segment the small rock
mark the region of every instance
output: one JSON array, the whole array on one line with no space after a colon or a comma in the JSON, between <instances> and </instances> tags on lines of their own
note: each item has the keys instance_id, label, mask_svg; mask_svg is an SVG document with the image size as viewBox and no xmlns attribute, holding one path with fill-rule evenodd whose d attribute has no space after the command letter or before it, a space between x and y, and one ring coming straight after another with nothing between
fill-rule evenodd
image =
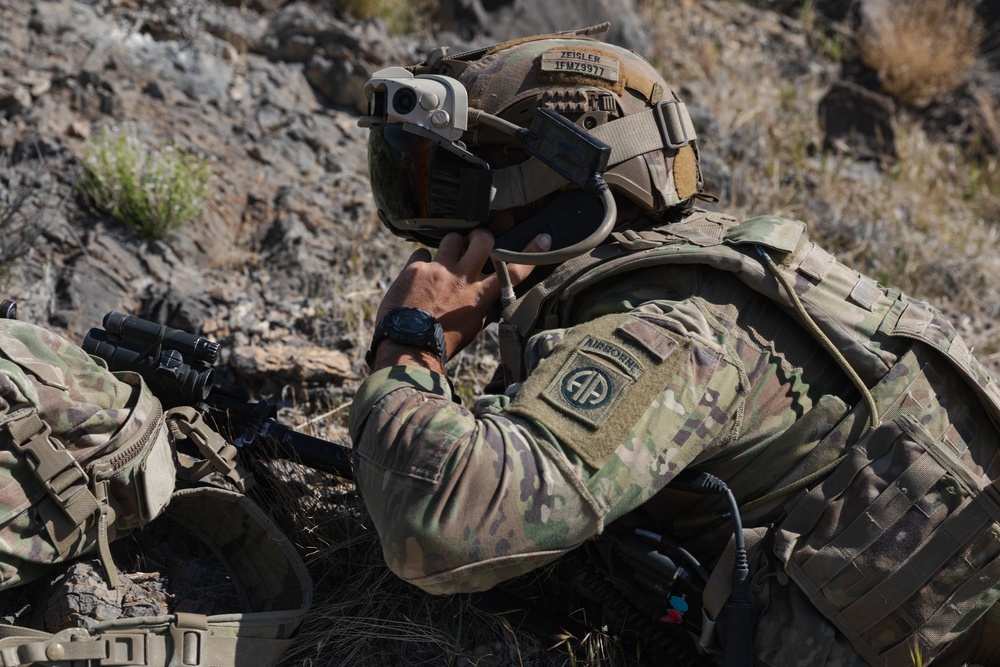
<instances>
[{"instance_id":1,"label":"small rock","mask_svg":"<svg viewBox=\"0 0 1000 667\"><path fill-rule=\"evenodd\" d=\"M83 119L74 119L69 125L66 132L71 136L76 138L87 139L90 135L91 127L89 122Z\"/></svg>"},{"instance_id":2,"label":"small rock","mask_svg":"<svg viewBox=\"0 0 1000 667\"><path fill-rule=\"evenodd\" d=\"M25 73L18 77L18 81L29 89L30 95L36 98L46 93L51 89L52 81L50 76L43 72L33 71Z\"/></svg>"},{"instance_id":3,"label":"small rock","mask_svg":"<svg viewBox=\"0 0 1000 667\"><path fill-rule=\"evenodd\" d=\"M9 117L16 116L32 105L32 97L29 89L17 82L6 79L0 79L0 116Z\"/></svg>"}]
</instances>

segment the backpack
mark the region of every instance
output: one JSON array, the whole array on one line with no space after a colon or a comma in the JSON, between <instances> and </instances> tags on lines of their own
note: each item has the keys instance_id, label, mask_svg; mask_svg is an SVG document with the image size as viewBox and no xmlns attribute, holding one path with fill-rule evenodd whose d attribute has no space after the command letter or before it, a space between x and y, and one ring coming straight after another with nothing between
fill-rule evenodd
<instances>
[{"instance_id":1,"label":"backpack","mask_svg":"<svg viewBox=\"0 0 1000 667\"><path fill-rule=\"evenodd\" d=\"M110 372L104 362L56 334L26 322L0 318L0 592L36 580L72 559L96 552L112 587L121 582L108 545L166 513L194 533L225 561L246 613L214 616L187 613L116 620L88 629L71 628L53 635L16 626L0 626L0 665L57 664L78 660L87 665L273 665L279 660L311 602L312 584L302 559L265 513L240 492L207 486L176 490L185 470L203 476L214 469L232 478L235 448L206 426L189 407L166 412L137 372ZM176 451L174 444L188 438L213 465L198 465Z\"/></svg>"}]
</instances>

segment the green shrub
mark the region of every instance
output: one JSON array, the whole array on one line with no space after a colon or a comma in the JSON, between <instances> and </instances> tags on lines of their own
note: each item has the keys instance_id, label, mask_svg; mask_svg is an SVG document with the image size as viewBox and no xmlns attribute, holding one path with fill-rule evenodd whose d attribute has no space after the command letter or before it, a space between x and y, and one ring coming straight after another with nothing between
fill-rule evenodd
<instances>
[{"instance_id":1,"label":"green shrub","mask_svg":"<svg viewBox=\"0 0 1000 667\"><path fill-rule=\"evenodd\" d=\"M168 144L151 147L126 131L114 133L104 131L93 139L83 163L84 169L83 192L97 211L118 220L150 239L161 239L199 214L205 205L213 171L207 161Z\"/></svg>"},{"instance_id":2,"label":"green shrub","mask_svg":"<svg viewBox=\"0 0 1000 667\"><path fill-rule=\"evenodd\" d=\"M430 18L436 10L437 2L433 0L338 0L337 4L349 14L358 19L381 18L392 34L403 35L418 33L428 25Z\"/></svg>"}]
</instances>

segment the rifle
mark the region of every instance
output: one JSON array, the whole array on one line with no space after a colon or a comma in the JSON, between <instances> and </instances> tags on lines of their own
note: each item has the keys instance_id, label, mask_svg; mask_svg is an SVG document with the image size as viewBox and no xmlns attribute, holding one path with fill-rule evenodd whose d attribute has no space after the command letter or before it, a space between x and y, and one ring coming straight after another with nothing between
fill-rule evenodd
<instances>
[{"instance_id":1,"label":"rifle","mask_svg":"<svg viewBox=\"0 0 1000 667\"><path fill-rule=\"evenodd\" d=\"M352 480L351 450L343 445L304 434L279 423L271 414L272 408L267 400L250 401L249 393L237 387L217 384L213 367L222 348L217 342L138 317L111 310L103 319L103 328L91 328L80 347L90 354L103 358L112 371L132 370L139 373L165 406L191 405L230 442L240 450L262 458L275 456L299 461L314 469Z\"/></svg>"},{"instance_id":2,"label":"rifle","mask_svg":"<svg viewBox=\"0 0 1000 667\"><path fill-rule=\"evenodd\" d=\"M235 386L227 386L216 382L214 366L221 350L220 344L203 337L134 316L112 311L103 318L103 328L91 328L81 346L87 353L102 358L112 371L133 371L138 373L165 407L190 406L195 408L207 422L242 452L261 458L277 457L297 460L314 469L352 480L351 450L346 446L301 433L281 424L272 415L272 406L265 400L251 401L249 393ZM16 302L5 300L0 303L0 317L16 320Z\"/></svg>"}]
</instances>

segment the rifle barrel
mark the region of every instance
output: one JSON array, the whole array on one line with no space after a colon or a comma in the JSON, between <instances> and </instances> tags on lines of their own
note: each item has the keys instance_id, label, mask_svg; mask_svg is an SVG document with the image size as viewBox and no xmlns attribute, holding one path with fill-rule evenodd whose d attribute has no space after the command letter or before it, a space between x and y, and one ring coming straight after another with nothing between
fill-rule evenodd
<instances>
[{"instance_id":1,"label":"rifle barrel","mask_svg":"<svg viewBox=\"0 0 1000 667\"><path fill-rule=\"evenodd\" d=\"M272 420L262 433L268 441L274 443L279 457L297 460L313 469L337 475L346 479L354 480L354 474L351 455L352 451L349 447L295 431Z\"/></svg>"}]
</instances>

